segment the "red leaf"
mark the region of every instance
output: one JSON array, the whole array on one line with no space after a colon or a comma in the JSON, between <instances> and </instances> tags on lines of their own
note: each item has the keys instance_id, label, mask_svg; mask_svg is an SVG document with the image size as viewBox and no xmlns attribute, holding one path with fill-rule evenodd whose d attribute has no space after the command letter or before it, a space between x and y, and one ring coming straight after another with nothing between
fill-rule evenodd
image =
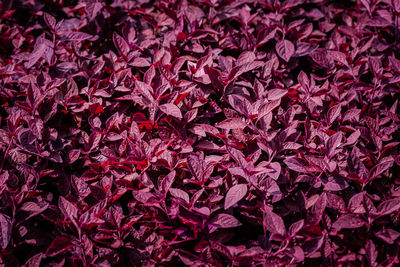
<instances>
[{"instance_id":1,"label":"red leaf","mask_svg":"<svg viewBox=\"0 0 400 267\"><path fill-rule=\"evenodd\" d=\"M57 237L57 238L53 240L46 253L46 256L52 257L65 252L71 248L73 247L72 241L69 238L65 237Z\"/></svg>"}]
</instances>

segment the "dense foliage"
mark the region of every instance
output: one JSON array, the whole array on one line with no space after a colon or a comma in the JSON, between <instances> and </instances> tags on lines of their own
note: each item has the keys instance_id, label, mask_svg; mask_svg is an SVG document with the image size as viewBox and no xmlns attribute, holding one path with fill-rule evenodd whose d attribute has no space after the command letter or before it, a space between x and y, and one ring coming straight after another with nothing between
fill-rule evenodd
<instances>
[{"instance_id":1,"label":"dense foliage","mask_svg":"<svg viewBox=\"0 0 400 267\"><path fill-rule=\"evenodd\" d=\"M393 266L400 263L400 158L399 154L400 38L400 0L327 1L323 0L265 0L259 1L233 0L137 0L133 1L3 0L0 4L0 266L260 266L342 266Z\"/></svg>"}]
</instances>

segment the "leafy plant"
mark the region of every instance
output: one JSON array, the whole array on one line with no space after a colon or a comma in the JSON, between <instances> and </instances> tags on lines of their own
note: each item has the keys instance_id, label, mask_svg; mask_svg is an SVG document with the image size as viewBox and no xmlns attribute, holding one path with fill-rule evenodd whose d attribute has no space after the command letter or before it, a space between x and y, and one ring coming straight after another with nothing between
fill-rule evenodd
<instances>
[{"instance_id":1,"label":"leafy plant","mask_svg":"<svg viewBox=\"0 0 400 267\"><path fill-rule=\"evenodd\" d=\"M0 7L0 266L113 266L303 266L395 266L399 264L400 246L400 173L398 100L400 95L399 1L329 1L325 0L247 1L46 1L4 0Z\"/></svg>"}]
</instances>

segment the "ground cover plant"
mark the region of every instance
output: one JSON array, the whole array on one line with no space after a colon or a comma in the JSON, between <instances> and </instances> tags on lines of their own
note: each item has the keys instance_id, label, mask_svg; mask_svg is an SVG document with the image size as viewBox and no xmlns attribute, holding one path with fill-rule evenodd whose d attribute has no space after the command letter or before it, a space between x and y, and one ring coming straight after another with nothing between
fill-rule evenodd
<instances>
[{"instance_id":1,"label":"ground cover plant","mask_svg":"<svg viewBox=\"0 0 400 267\"><path fill-rule=\"evenodd\" d=\"M400 251L399 87L400 83L400 0L328 1L324 0L248 1L217 0L133 1L3 0L0 4L0 266L356 266L398 266Z\"/></svg>"}]
</instances>

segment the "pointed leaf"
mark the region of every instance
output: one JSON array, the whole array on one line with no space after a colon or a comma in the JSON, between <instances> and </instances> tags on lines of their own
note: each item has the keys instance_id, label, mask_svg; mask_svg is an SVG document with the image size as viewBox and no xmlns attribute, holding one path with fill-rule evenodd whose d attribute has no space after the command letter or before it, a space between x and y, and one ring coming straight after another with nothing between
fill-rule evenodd
<instances>
[{"instance_id":1,"label":"pointed leaf","mask_svg":"<svg viewBox=\"0 0 400 267\"><path fill-rule=\"evenodd\" d=\"M72 240L66 237L57 237L57 238L53 240L46 253L46 256L52 257L62 253L65 252L73 247Z\"/></svg>"},{"instance_id":2,"label":"pointed leaf","mask_svg":"<svg viewBox=\"0 0 400 267\"><path fill-rule=\"evenodd\" d=\"M236 218L231 215L223 213L221 213L217 215L212 219L211 219L209 223L214 226L218 228L230 228L237 227L241 225L242 225Z\"/></svg>"},{"instance_id":3,"label":"pointed leaf","mask_svg":"<svg viewBox=\"0 0 400 267\"><path fill-rule=\"evenodd\" d=\"M167 103L167 104L160 105L160 110L166 114L181 119L183 118L180 109L175 105L171 103Z\"/></svg>"},{"instance_id":4,"label":"pointed leaf","mask_svg":"<svg viewBox=\"0 0 400 267\"><path fill-rule=\"evenodd\" d=\"M113 41L115 46L119 52L121 56L122 56L126 57L128 54L130 50L129 46L125 40L121 36L114 32L113 35Z\"/></svg>"},{"instance_id":5,"label":"pointed leaf","mask_svg":"<svg viewBox=\"0 0 400 267\"><path fill-rule=\"evenodd\" d=\"M341 112L341 105L340 103L330 108L327 114L327 119L328 125L332 125L332 124L339 116Z\"/></svg>"},{"instance_id":6,"label":"pointed leaf","mask_svg":"<svg viewBox=\"0 0 400 267\"><path fill-rule=\"evenodd\" d=\"M326 146L326 151L328 158L330 158L335 155L336 150L339 146L341 142L342 136L342 132L338 131L340 132L338 132L328 138Z\"/></svg>"},{"instance_id":7,"label":"pointed leaf","mask_svg":"<svg viewBox=\"0 0 400 267\"><path fill-rule=\"evenodd\" d=\"M9 216L8 216L4 214L0 213L0 242L1 248L6 249L11 239L12 226L12 222Z\"/></svg>"},{"instance_id":8,"label":"pointed leaf","mask_svg":"<svg viewBox=\"0 0 400 267\"><path fill-rule=\"evenodd\" d=\"M381 216L387 215L397 211L400 211L400 197L396 197L398 198L391 199L383 202L378 206L377 211L378 209L377 213Z\"/></svg>"},{"instance_id":9,"label":"pointed leaf","mask_svg":"<svg viewBox=\"0 0 400 267\"><path fill-rule=\"evenodd\" d=\"M383 229L381 230L374 235L380 238L380 239L389 244L394 244L395 240L400 237L400 233L392 229Z\"/></svg>"},{"instance_id":10,"label":"pointed leaf","mask_svg":"<svg viewBox=\"0 0 400 267\"><path fill-rule=\"evenodd\" d=\"M58 204L58 206L60 210L66 218L74 219L77 218L78 213L78 209L70 202L66 199L64 197L60 196Z\"/></svg>"},{"instance_id":11,"label":"pointed leaf","mask_svg":"<svg viewBox=\"0 0 400 267\"><path fill-rule=\"evenodd\" d=\"M41 261L44 255L43 253L39 253L33 256L28 260L27 261L23 266L24 267L40 267Z\"/></svg>"},{"instance_id":12,"label":"pointed leaf","mask_svg":"<svg viewBox=\"0 0 400 267\"><path fill-rule=\"evenodd\" d=\"M370 172L369 177L370 180L376 178L388 169L391 168L394 162L393 158L389 157L385 158L383 158L379 163L372 168Z\"/></svg>"},{"instance_id":13,"label":"pointed leaf","mask_svg":"<svg viewBox=\"0 0 400 267\"><path fill-rule=\"evenodd\" d=\"M190 201L190 198L188 194L184 191L180 189L176 188L170 188L169 191L173 197L174 196L175 198L179 198L183 200L187 203L191 202Z\"/></svg>"},{"instance_id":14,"label":"pointed leaf","mask_svg":"<svg viewBox=\"0 0 400 267\"><path fill-rule=\"evenodd\" d=\"M227 209L228 209L234 205L242 199L247 193L247 185L245 184L237 184L230 188L226 195L225 200L224 208Z\"/></svg>"},{"instance_id":15,"label":"pointed leaf","mask_svg":"<svg viewBox=\"0 0 400 267\"><path fill-rule=\"evenodd\" d=\"M264 221L264 227L265 229L273 234L278 234L282 236L285 236L286 230L283 219L278 215L275 213L270 211L265 214Z\"/></svg>"},{"instance_id":16,"label":"pointed leaf","mask_svg":"<svg viewBox=\"0 0 400 267\"><path fill-rule=\"evenodd\" d=\"M364 220L360 219L358 215L350 214L346 214L344 215L343 215L337 220L333 223L332 227L338 230L343 229L349 229L358 228L366 224L366 223Z\"/></svg>"},{"instance_id":17,"label":"pointed leaf","mask_svg":"<svg viewBox=\"0 0 400 267\"><path fill-rule=\"evenodd\" d=\"M215 127L216 127L229 130L234 129L243 129L248 125L240 118L230 118L216 124Z\"/></svg>"},{"instance_id":18,"label":"pointed leaf","mask_svg":"<svg viewBox=\"0 0 400 267\"><path fill-rule=\"evenodd\" d=\"M295 50L293 43L287 40L280 40L276 45L276 49L277 53L281 58L287 62L289 62L290 58L292 57L294 53L294 48Z\"/></svg>"}]
</instances>

